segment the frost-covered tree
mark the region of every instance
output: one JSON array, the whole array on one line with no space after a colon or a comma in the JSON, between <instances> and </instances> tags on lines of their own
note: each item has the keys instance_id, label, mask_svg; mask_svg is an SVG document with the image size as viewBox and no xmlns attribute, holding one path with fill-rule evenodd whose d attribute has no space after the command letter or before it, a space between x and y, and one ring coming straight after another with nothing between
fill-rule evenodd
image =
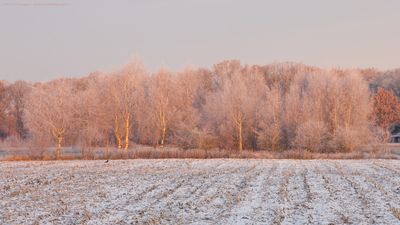
<instances>
[{"instance_id":1,"label":"frost-covered tree","mask_svg":"<svg viewBox=\"0 0 400 225\"><path fill-rule=\"evenodd\" d=\"M60 79L48 83L35 85L27 98L25 118L29 130L33 133L35 138L42 137L48 137L56 142L57 147L56 150L56 156L58 160L61 155L61 148L66 138L77 131L73 129L76 123L77 119L76 117L78 109L74 106L77 99L72 87L72 83L70 80Z\"/></svg>"}]
</instances>

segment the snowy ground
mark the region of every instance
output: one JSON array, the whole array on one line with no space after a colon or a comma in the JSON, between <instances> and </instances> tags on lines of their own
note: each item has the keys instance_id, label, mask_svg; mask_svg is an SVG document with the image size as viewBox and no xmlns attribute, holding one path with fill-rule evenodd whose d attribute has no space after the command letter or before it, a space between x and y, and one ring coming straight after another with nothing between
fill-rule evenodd
<instances>
[{"instance_id":1,"label":"snowy ground","mask_svg":"<svg viewBox=\"0 0 400 225\"><path fill-rule=\"evenodd\" d=\"M0 224L327 224L400 224L400 161L392 160L361 160L357 161L314 160L310 161L292 160L251 160L216 159L212 160L122 160L111 161L107 164L102 161L21 162L0 162Z\"/></svg>"}]
</instances>

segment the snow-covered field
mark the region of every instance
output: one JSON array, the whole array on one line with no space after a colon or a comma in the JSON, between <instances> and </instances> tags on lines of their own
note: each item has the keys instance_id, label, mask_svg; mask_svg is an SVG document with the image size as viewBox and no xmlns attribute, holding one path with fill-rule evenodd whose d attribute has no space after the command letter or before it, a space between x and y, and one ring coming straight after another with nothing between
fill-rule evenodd
<instances>
[{"instance_id":1,"label":"snow-covered field","mask_svg":"<svg viewBox=\"0 0 400 225\"><path fill-rule=\"evenodd\" d=\"M0 224L327 224L400 224L400 160L345 160L341 161L329 160L272 160L214 159L212 160L115 160L106 164L102 161L19 162L0 162Z\"/></svg>"}]
</instances>

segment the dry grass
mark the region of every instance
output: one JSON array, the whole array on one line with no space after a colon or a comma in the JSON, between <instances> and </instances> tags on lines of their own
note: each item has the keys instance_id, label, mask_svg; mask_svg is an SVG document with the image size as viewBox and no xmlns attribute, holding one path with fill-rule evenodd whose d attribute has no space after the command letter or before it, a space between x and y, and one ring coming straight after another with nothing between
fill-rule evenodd
<instances>
[{"instance_id":1,"label":"dry grass","mask_svg":"<svg viewBox=\"0 0 400 225\"><path fill-rule=\"evenodd\" d=\"M62 151L62 155L60 160L79 160L84 159L88 160L99 159L166 159L170 158L193 159L229 158L269 159L378 159L396 159L399 157L388 150L372 150L358 151L346 153L317 153L304 150L269 151L253 151L247 150L242 152L216 149L209 150L201 149L195 149L185 150L172 147L160 148L156 148L145 146L136 146L135 148L127 150L105 149L100 149L92 150L89 155L88 152L83 153L79 151L74 152L70 149ZM56 159L50 150L34 151L36 152L40 152L40 154L32 154L32 151L23 151L11 151L8 156L2 158L1 160L10 161L49 160L54 160Z\"/></svg>"}]
</instances>

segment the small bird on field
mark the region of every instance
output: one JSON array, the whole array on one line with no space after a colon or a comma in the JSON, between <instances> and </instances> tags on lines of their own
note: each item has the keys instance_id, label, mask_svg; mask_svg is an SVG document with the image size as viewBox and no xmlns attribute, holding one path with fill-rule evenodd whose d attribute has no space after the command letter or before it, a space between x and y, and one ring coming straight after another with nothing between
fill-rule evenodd
<instances>
[{"instance_id":1,"label":"small bird on field","mask_svg":"<svg viewBox=\"0 0 400 225\"><path fill-rule=\"evenodd\" d=\"M108 163L109 162L108 158L105 162L106 163Z\"/></svg>"}]
</instances>

